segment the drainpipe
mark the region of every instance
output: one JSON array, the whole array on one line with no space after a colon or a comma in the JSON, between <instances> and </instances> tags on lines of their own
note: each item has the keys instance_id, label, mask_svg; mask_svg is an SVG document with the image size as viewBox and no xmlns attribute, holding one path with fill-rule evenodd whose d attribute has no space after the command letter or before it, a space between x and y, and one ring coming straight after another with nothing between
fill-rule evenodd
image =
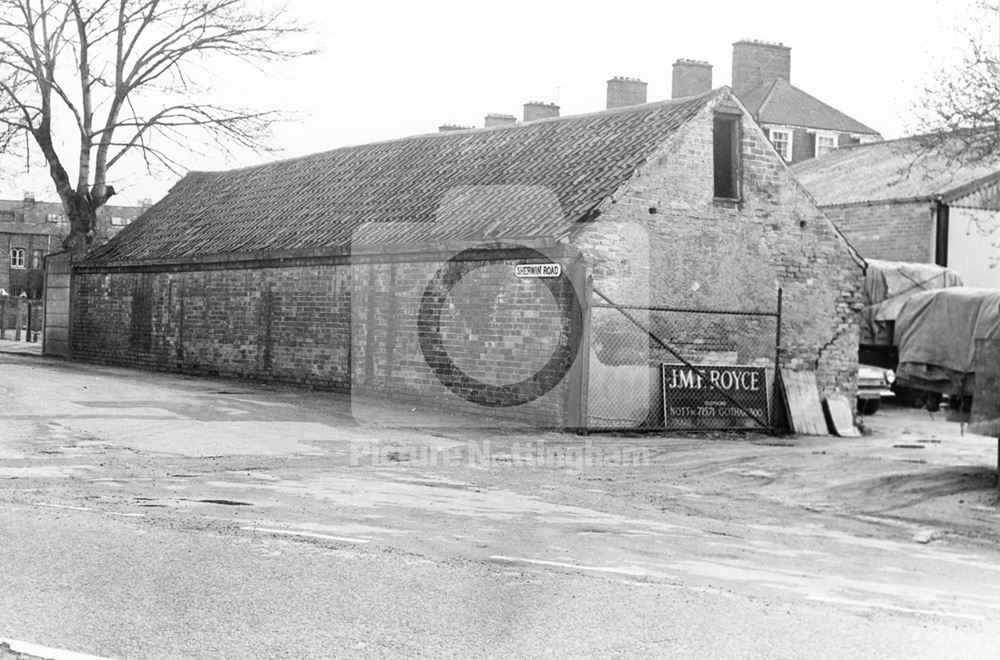
<instances>
[{"instance_id":1,"label":"drainpipe","mask_svg":"<svg viewBox=\"0 0 1000 660\"><path fill-rule=\"evenodd\" d=\"M939 199L935 201L933 209L936 218L935 255L935 264L941 266L947 267L949 224L949 206Z\"/></svg>"}]
</instances>

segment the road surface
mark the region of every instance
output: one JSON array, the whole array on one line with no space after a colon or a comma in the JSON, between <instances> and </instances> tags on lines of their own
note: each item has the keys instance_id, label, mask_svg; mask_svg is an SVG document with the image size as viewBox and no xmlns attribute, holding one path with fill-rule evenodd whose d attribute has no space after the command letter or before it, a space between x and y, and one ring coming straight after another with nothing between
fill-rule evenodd
<instances>
[{"instance_id":1,"label":"road surface","mask_svg":"<svg viewBox=\"0 0 1000 660\"><path fill-rule=\"evenodd\" d=\"M856 441L826 438L578 437L528 429L427 425L438 413L370 401L362 422L343 395L64 363L0 353L0 637L69 652L117 658L441 657L906 658L983 657L1000 650L1000 571L990 443L895 426Z\"/></svg>"}]
</instances>

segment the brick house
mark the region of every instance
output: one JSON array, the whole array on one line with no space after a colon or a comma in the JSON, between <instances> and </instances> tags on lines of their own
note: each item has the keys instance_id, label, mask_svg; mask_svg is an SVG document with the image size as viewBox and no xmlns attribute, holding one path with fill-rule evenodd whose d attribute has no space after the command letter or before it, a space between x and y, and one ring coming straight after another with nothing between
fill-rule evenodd
<instances>
[{"instance_id":1,"label":"brick house","mask_svg":"<svg viewBox=\"0 0 1000 660\"><path fill-rule=\"evenodd\" d=\"M966 286L1000 288L1000 162L969 164L959 164L950 154L954 149L922 135L877 143L853 146L795 166L793 170L823 210L865 258L935 264L947 267L958 274Z\"/></svg>"},{"instance_id":2,"label":"brick house","mask_svg":"<svg viewBox=\"0 0 1000 660\"><path fill-rule=\"evenodd\" d=\"M796 163L813 158L847 145L877 141L883 139L877 131L814 97L790 83L791 49L783 44L756 40L741 40L733 44L731 87L766 133L778 152L786 162ZM703 61L680 59L673 66L672 96L676 98L703 93L712 86L711 64Z\"/></svg>"},{"instance_id":3,"label":"brick house","mask_svg":"<svg viewBox=\"0 0 1000 660\"><path fill-rule=\"evenodd\" d=\"M618 328L588 314L594 288L621 305L773 309L778 285L784 293L782 365L815 372L821 393L854 392L862 260L812 202L738 99L725 87L696 97L624 107L588 114L424 135L353 147L233 171L190 173L141 218L73 269L71 358L93 362L291 382L471 409L559 426L592 426L598 408L618 412L612 426L636 425L658 396L654 354L604 361ZM551 277L527 277L525 267L549 268ZM621 376L631 380L632 389L615 386Z\"/></svg>"},{"instance_id":4,"label":"brick house","mask_svg":"<svg viewBox=\"0 0 1000 660\"><path fill-rule=\"evenodd\" d=\"M26 193L21 201L0 199L0 251L4 256L0 263L0 288L15 296L25 291L31 298L39 298L42 284L42 258L46 255L62 249L62 241L69 231L69 223L60 202L37 201L32 193ZM145 207L107 206L98 210L98 225L95 241L104 242L137 217Z\"/></svg>"}]
</instances>

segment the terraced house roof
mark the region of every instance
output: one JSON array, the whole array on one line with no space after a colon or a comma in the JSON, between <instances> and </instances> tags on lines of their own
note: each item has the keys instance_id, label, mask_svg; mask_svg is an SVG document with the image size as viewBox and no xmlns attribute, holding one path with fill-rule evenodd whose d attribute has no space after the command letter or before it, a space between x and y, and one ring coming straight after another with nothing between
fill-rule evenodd
<instances>
[{"instance_id":1,"label":"terraced house roof","mask_svg":"<svg viewBox=\"0 0 1000 660\"><path fill-rule=\"evenodd\" d=\"M664 141L723 90L700 96L517 125L425 135L334 150L298 158L223 172L192 172L179 181L166 197L89 258L92 264L194 258L215 255L300 251L347 246L364 222L380 228L373 235L382 242L497 237L553 237L565 234L572 223L587 218L593 209L624 183Z\"/></svg>"},{"instance_id":2,"label":"terraced house roof","mask_svg":"<svg viewBox=\"0 0 1000 660\"><path fill-rule=\"evenodd\" d=\"M740 97L759 123L804 127L861 134L879 135L875 130L856 120L799 89L784 79L779 78L763 84Z\"/></svg>"}]
</instances>

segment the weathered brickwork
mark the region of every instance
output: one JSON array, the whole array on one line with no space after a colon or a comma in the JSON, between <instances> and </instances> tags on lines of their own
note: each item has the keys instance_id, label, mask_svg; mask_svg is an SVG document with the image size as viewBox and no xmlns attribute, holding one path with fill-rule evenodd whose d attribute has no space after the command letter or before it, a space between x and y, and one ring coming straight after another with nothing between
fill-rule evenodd
<instances>
[{"instance_id":1,"label":"weathered brickwork","mask_svg":"<svg viewBox=\"0 0 1000 660\"><path fill-rule=\"evenodd\" d=\"M561 378L571 362L571 319L563 312L574 289L563 288L554 294L541 279L516 278L512 263L523 259L466 260L449 262L449 252L420 261L411 260L353 266L352 320L353 389L475 412L514 417L521 420L557 426L563 423L568 381ZM544 394L539 386L546 381L559 384ZM442 381L442 374L453 376L451 391ZM424 327L420 326L421 303L426 314ZM439 338L438 353L433 352L433 337ZM506 406L520 400L529 400L515 407Z\"/></svg>"},{"instance_id":2,"label":"weathered brickwork","mask_svg":"<svg viewBox=\"0 0 1000 660\"><path fill-rule=\"evenodd\" d=\"M784 290L781 363L788 368L815 370L821 394L854 394L862 271L846 245L774 153L762 132L749 120L742 121L742 189L739 203L716 201L712 192L712 107L691 122L612 199L597 222L580 232L573 240L591 264L595 286L618 303L702 309L771 311L776 307L778 286ZM596 323L591 335L595 348L606 341ZM591 388L596 365L591 364ZM683 343L692 338L676 337Z\"/></svg>"},{"instance_id":3,"label":"weathered brickwork","mask_svg":"<svg viewBox=\"0 0 1000 660\"><path fill-rule=\"evenodd\" d=\"M452 266L460 276L451 288L435 286L439 298L427 298L428 289L453 253L440 253L425 260L258 268L238 268L168 272L89 272L78 269L73 280L73 359L127 366L300 384L348 392L371 393L454 408L515 415L502 406L515 396L531 400L517 407L517 419L555 426L563 421L567 383L561 379L571 361L570 322L555 297L565 304L573 289L551 292L543 280L515 278L512 264L495 261L464 261ZM424 357L418 323L422 301L436 321L434 329L451 364L440 364ZM450 392L427 363L468 375ZM546 379L559 384L546 393L539 389Z\"/></svg>"},{"instance_id":4,"label":"weathered brickwork","mask_svg":"<svg viewBox=\"0 0 1000 660\"><path fill-rule=\"evenodd\" d=\"M349 388L349 273L334 266L315 266L306 268L277 268L166 272L119 272L91 273L79 270L74 274L72 356L77 359L163 370L171 370L310 384L342 389Z\"/></svg>"},{"instance_id":5,"label":"weathered brickwork","mask_svg":"<svg viewBox=\"0 0 1000 660\"><path fill-rule=\"evenodd\" d=\"M934 263L935 214L932 204L926 201L891 202L823 207L823 211L840 229L856 249L866 258L927 263Z\"/></svg>"}]
</instances>

